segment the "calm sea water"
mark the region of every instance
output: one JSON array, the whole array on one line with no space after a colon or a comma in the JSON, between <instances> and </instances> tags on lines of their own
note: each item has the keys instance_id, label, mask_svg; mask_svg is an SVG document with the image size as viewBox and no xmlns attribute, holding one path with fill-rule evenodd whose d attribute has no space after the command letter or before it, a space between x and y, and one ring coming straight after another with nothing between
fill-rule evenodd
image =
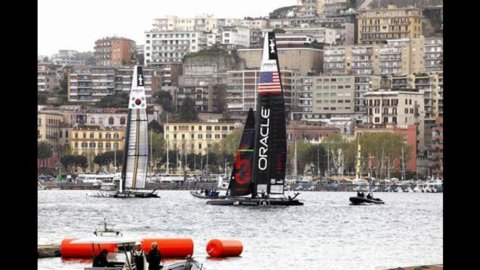
<instances>
[{"instance_id":1,"label":"calm sea water","mask_svg":"<svg viewBox=\"0 0 480 270\"><path fill-rule=\"evenodd\" d=\"M124 236L170 238L192 238L194 242L194 257L205 265L207 270L266 269L369 269L443 263L443 193L375 193L387 203L382 205L352 206L347 199L355 193L339 192L304 192L298 197L304 202L305 206L275 207L227 207L206 205L204 200L195 198L186 191L159 191L161 198L143 199L88 198L85 191L50 190L38 192L38 244L60 243L65 237L91 237L106 216L108 223L123 232ZM241 257L218 260L209 259L205 249L207 242L212 238L241 240L244 248ZM50 270L67 269L82 269L92 263L76 261L63 261L59 258L38 259L38 269Z\"/></svg>"}]
</instances>

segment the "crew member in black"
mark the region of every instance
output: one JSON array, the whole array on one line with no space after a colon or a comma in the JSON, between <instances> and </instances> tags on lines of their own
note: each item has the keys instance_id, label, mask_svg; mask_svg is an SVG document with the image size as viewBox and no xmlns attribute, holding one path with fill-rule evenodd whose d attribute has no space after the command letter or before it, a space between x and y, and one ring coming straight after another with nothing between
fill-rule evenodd
<instances>
[{"instance_id":1,"label":"crew member in black","mask_svg":"<svg viewBox=\"0 0 480 270\"><path fill-rule=\"evenodd\" d=\"M372 193L370 191L367 196L368 199L373 199Z\"/></svg>"},{"instance_id":2,"label":"crew member in black","mask_svg":"<svg viewBox=\"0 0 480 270\"><path fill-rule=\"evenodd\" d=\"M113 266L108 262L107 258L108 250L104 249L98 254L98 255L94 257L93 263L93 267L104 267Z\"/></svg>"},{"instance_id":3,"label":"crew member in black","mask_svg":"<svg viewBox=\"0 0 480 270\"><path fill-rule=\"evenodd\" d=\"M135 249L133 252L133 257L136 267L137 270L144 270L144 253L141 247L141 242L136 242L135 245Z\"/></svg>"},{"instance_id":4,"label":"crew member in black","mask_svg":"<svg viewBox=\"0 0 480 270\"><path fill-rule=\"evenodd\" d=\"M147 257L148 263L149 263L148 270L159 270L161 269L160 264L162 258L160 252L159 253L157 242L153 242L151 245L151 250Z\"/></svg>"}]
</instances>

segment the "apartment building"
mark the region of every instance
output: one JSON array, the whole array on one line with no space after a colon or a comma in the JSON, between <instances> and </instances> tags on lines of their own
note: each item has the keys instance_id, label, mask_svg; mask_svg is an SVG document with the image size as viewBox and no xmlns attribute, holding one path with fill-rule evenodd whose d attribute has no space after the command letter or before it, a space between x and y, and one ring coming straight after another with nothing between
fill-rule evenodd
<instances>
[{"instance_id":1,"label":"apartment building","mask_svg":"<svg viewBox=\"0 0 480 270\"><path fill-rule=\"evenodd\" d=\"M316 76L312 77L312 113L315 119L316 118L346 117L354 115L354 105L355 77L346 75L328 75L326 76Z\"/></svg>"},{"instance_id":2,"label":"apartment building","mask_svg":"<svg viewBox=\"0 0 480 270\"><path fill-rule=\"evenodd\" d=\"M414 7L398 8L393 5L388 5L388 8L384 9L358 9L358 36L360 44L379 44L389 39L412 39L421 37L422 33L422 9Z\"/></svg>"},{"instance_id":3,"label":"apartment building","mask_svg":"<svg viewBox=\"0 0 480 270\"><path fill-rule=\"evenodd\" d=\"M121 37L106 37L95 41L94 54L96 61L96 66L122 66L129 65L134 63L134 59L135 43L133 40Z\"/></svg>"},{"instance_id":4,"label":"apartment building","mask_svg":"<svg viewBox=\"0 0 480 270\"><path fill-rule=\"evenodd\" d=\"M235 129L240 127L242 123L220 122L216 122L188 123L168 123L164 125L164 138L167 142L170 150L176 150L183 154L185 153L190 154L198 154L205 155L210 147L214 144L219 142L229 134L233 133Z\"/></svg>"}]
</instances>

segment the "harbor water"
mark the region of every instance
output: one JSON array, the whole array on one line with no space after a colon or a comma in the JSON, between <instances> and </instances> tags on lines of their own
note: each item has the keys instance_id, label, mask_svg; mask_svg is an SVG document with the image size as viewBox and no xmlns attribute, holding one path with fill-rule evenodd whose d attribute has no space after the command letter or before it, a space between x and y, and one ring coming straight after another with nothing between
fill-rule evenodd
<instances>
[{"instance_id":1,"label":"harbor water","mask_svg":"<svg viewBox=\"0 0 480 270\"><path fill-rule=\"evenodd\" d=\"M141 199L121 199L88 197L85 190L40 190L38 194L38 244L59 244L65 237L91 237L104 219L127 236L143 238L147 237L168 238L192 238L194 242L194 258L203 263L207 270L325 269L382 269L389 267L436 264L443 264L443 193L379 193L373 194L385 201L385 205L350 205L349 198L355 192L302 192L298 198L304 202L305 206L275 207L208 206L205 200L195 198L186 191L158 191L161 198ZM209 259L205 248L208 241L215 238L240 240L243 244L243 252L240 257L221 259ZM91 261L64 260L57 258L38 259L38 269L45 270L71 269L78 270L91 266Z\"/></svg>"}]
</instances>

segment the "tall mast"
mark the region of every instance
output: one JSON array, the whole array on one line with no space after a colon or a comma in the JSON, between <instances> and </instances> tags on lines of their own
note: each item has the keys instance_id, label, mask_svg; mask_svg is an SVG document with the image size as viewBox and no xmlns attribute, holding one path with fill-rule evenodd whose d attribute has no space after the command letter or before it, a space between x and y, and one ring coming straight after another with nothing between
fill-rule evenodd
<instances>
[{"instance_id":1,"label":"tall mast","mask_svg":"<svg viewBox=\"0 0 480 270\"><path fill-rule=\"evenodd\" d=\"M293 177L294 175L296 179L298 175L297 166L297 142L295 138L294 147L294 164Z\"/></svg>"},{"instance_id":2,"label":"tall mast","mask_svg":"<svg viewBox=\"0 0 480 270\"><path fill-rule=\"evenodd\" d=\"M319 155L319 148L317 148L317 175L319 178L320 180L320 170Z\"/></svg>"},{"instance_id":3,"label":"tall mast","mask_svg":"<svg viewBox=\"0 0 480 270\"><path fill-rule=\"evenodd\" d=\"M116 159L116 152L117 150L114 143L114 165L113 163L114 167L114 173L116 173L116 168L117 170L116 166L116 162L117 164Z\"/></svg>"},{"instance_id":4,"label":"tall mast","mask_svg":"<svg viewBox=\"0 0 480 270\"><path fill-rule=\"evenodd\" d=\"M384 148L382 148L382 154L381 161L380 170L380 174L379 178L381 179L382 178L384 163Z\"/></svg>"},{"instance_id":5,"label":"tall mast","mask_svg":"<svg viewBox=\"0 0 480 270\"><path fill-rule=\"evenodd\" d=\"M152 147L153 143L153 139L152 135L153 137L152 128L150 131L150 143L149 141L150 147L150 174L152 174L153 170L153 149Z\"/></svg>"},{"instance_id":6,"label":"tall mast","mask_svg":"<svg viewBox=\"0 0 480 270\"><path fill-rule=\"evenodd\" d=\"M327 170L326 174L328 178L330 175L330 164L329 159L330 161L329 154L329 148L327 145Z\"/></svg>"},{"instance_id":7,"label":"tall mast","mask_svg":"<svg viewBox=\"0 0 480 270\"><path fill-rule=\"evenodd\" d=\"M361 144L360 146L359 139L360 135L358 135L357 140L357 155L356 172L356 179L360 179L361 177Z\"/></svg>"},{"instance_id":8,"label":"tall mast","mask_svg":"<svg viewBox=\"0 0 480 270\"><path fill-rule=\"evenodd\" d=\"M166 174L169 174L169 139L168 137L166 141L167 145L166 160ZM168 113L167 111L166 122L168 126Z\"/></svg>"},{"instance_id":9,"label":"tall mast","mask_svg":"<svg viewBox=\"0 0 480 270\"><path fill-rule=\"evenodd\" d=\"M401 163L402 169L401 173L402 171L402 175L401 177L402 181L405 180L405 166L404 153L404 149L402 145L402 147L401 151L402 149L401 155L402 153L402 161Z\"/></svg>"}]
</instances>

